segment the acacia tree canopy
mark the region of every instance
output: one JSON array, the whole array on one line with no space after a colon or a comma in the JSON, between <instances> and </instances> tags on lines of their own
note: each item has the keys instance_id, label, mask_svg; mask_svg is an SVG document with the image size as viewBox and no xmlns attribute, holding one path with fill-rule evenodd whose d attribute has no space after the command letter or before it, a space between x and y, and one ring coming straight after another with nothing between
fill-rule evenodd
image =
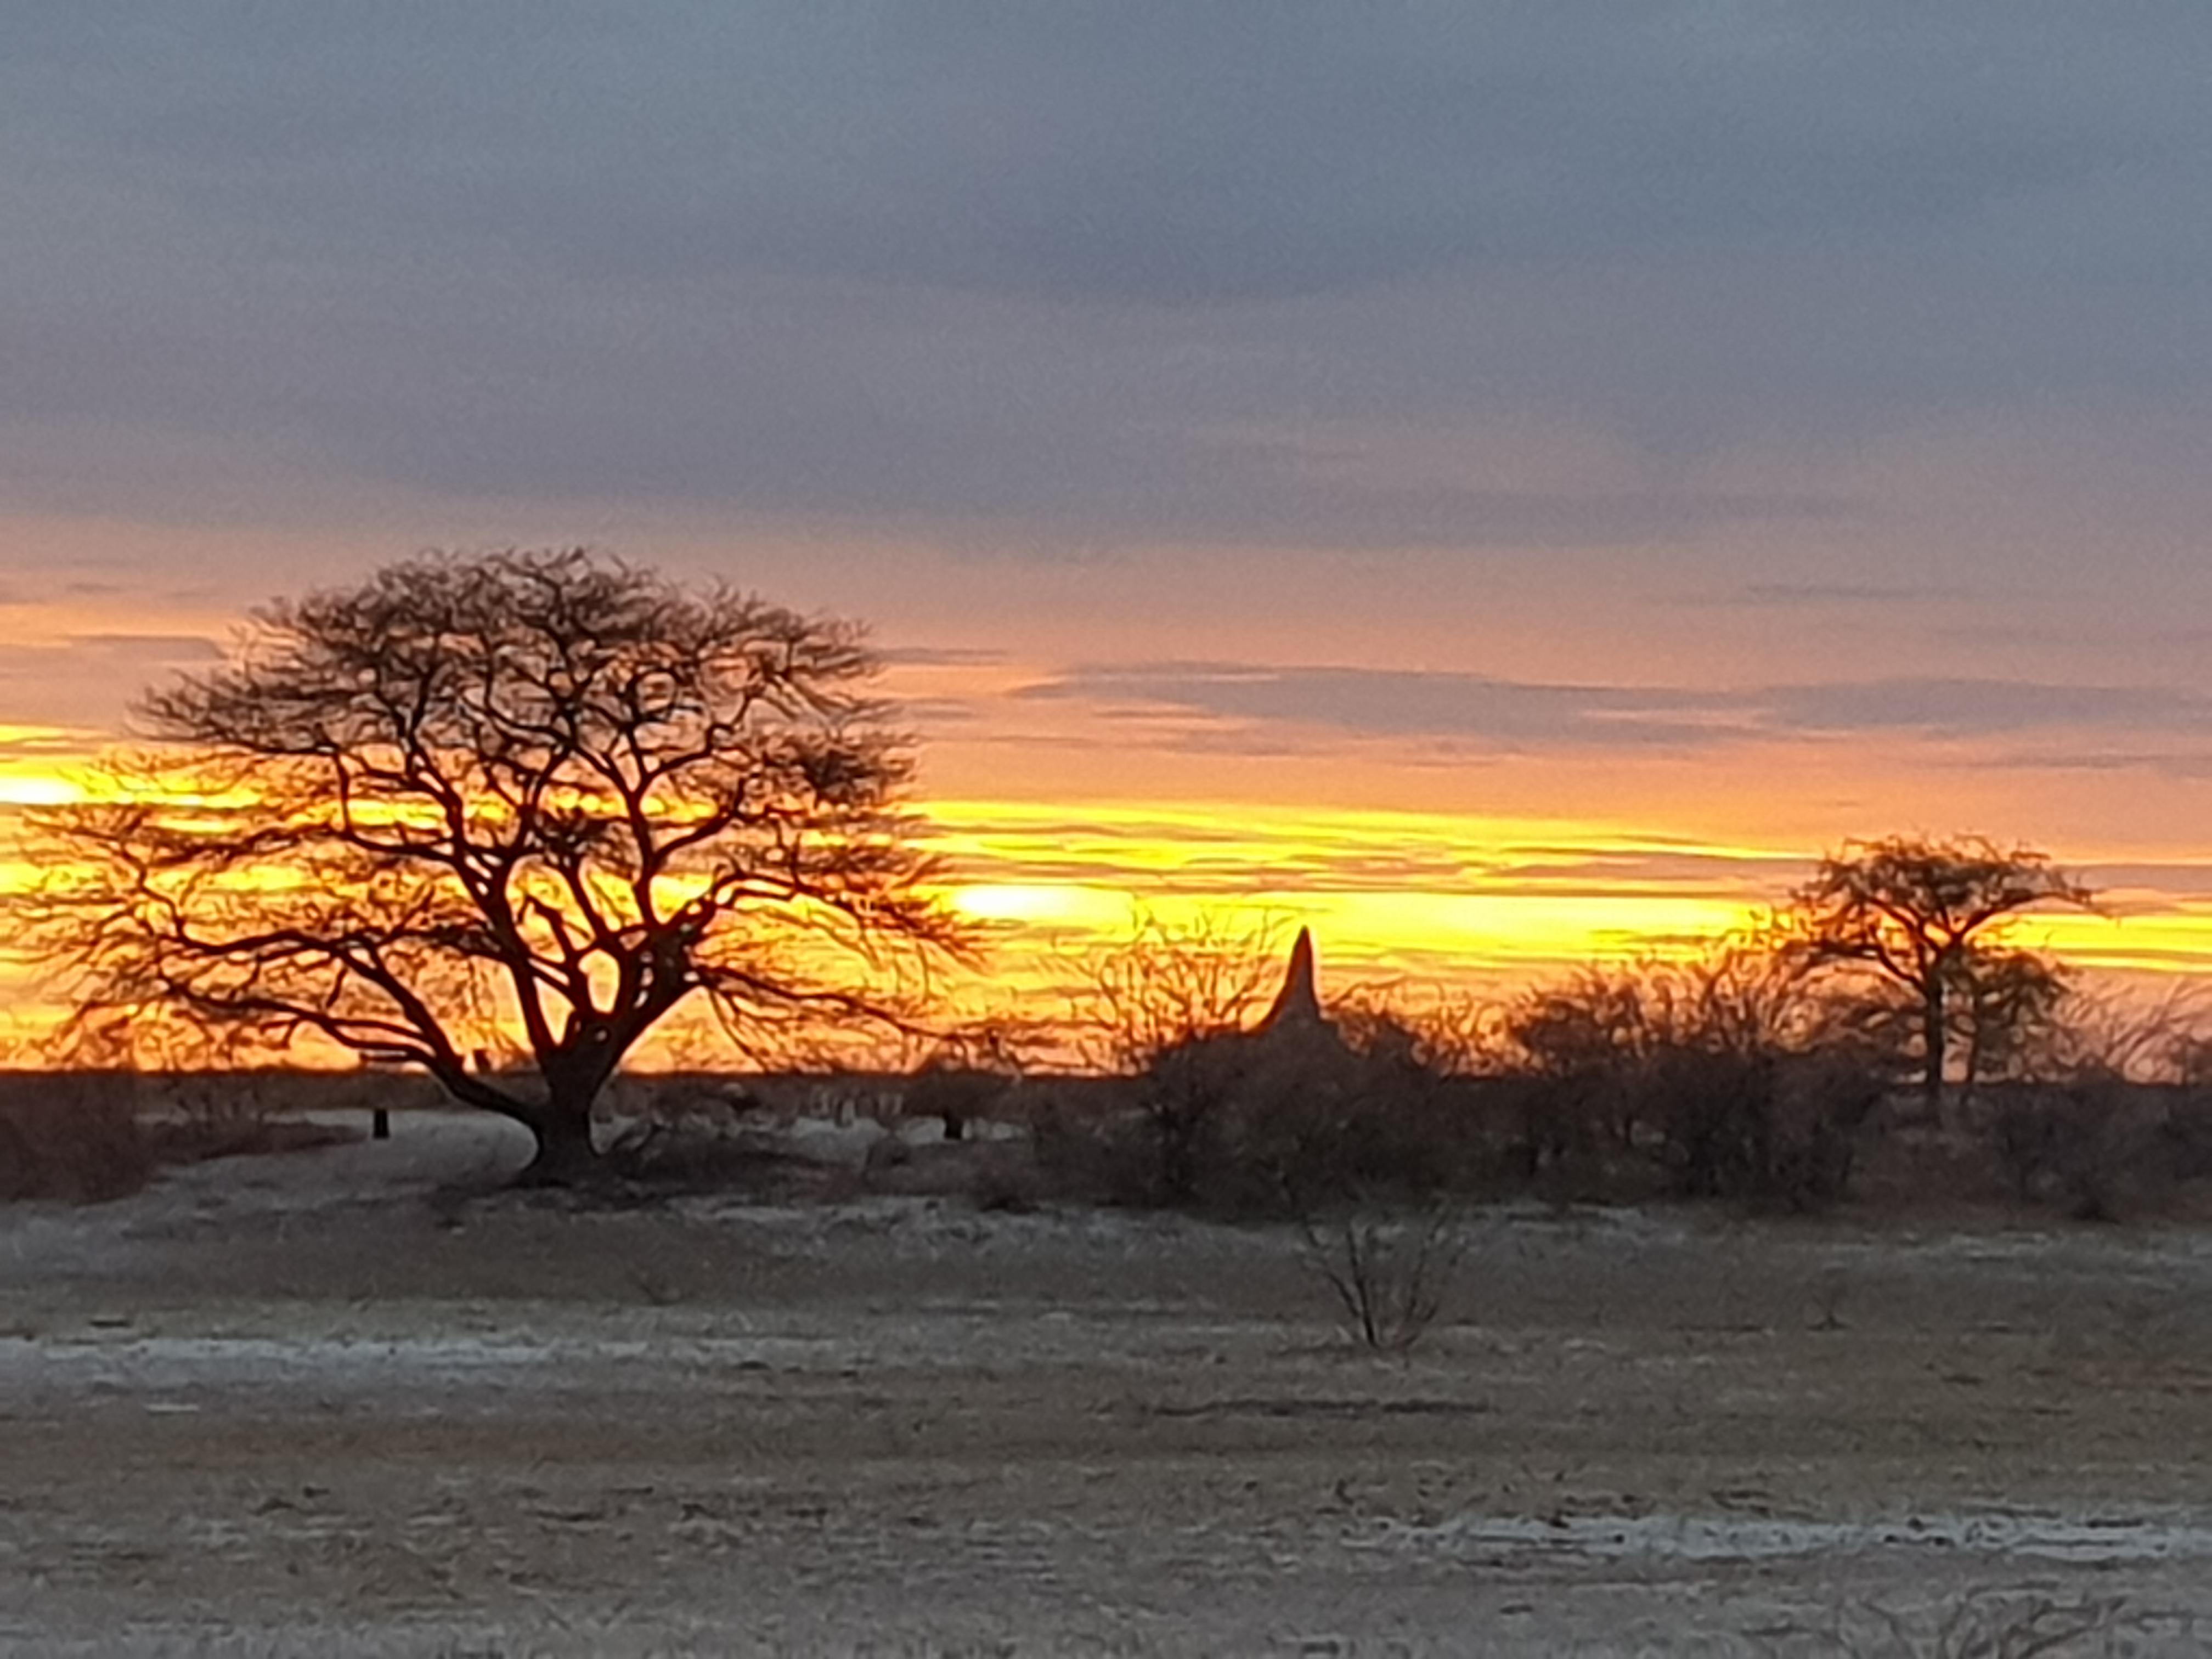
<instances>
[{"instance_id":1,"label":"acacia tree canopy","mask_svg":"<svg viewBox=\"0 0 2212 1659\"><path fill-rule=\"evenodd\" d=\"M2026 909L2050 903L2088 907L2095 901L2091 890L2052 865L2047 854L2025 848L2002 848L1978 836L1942 841L1895 837L1850 843L1822 860L1813 878L1798 890L1789 920L1802 949L1816 962L1856 963L1910 994L1920 1051L1923 1086L1931 1107L1939 1101L1954 1038L1964 1043L1971 1067L2008 1035L1996 1026L2047 1012L2063 984L2063 969L2041 956L2003 945L2003 925Z\"/></svg>"},{"instance_id":2,"label":"acacia tree canopy","mask_svg":"<svg viewBox=\"0 0 2212 1659\"><path fill-rule=\"evenodd\" d=\"M33 902L30 943L71 982L80 1032L179 1019L214 1037L280 1048L307 1032L368 1058L422 1066L459 1100L516 1119L538 1138L532 1178L567 1181L593 1167L590 1108L625 1054L687 999L704 999L740 1045L811 1014L888 1012L897 999L884 975L965 945L963 932L930 891L938 871L902 803L913 771L909 748L867 689L877 665L855 625L801 616L725 587L693 591L603 555L574 550L428 556L390 566L362 584L266 606L223 665L147 695L138 711L155 747L116 760L107 799L46 813L38 827L52 876ZM469 1034L492 1025L518 1032L535 1080L471 1064Z\"/></svg>"}]
</instances>

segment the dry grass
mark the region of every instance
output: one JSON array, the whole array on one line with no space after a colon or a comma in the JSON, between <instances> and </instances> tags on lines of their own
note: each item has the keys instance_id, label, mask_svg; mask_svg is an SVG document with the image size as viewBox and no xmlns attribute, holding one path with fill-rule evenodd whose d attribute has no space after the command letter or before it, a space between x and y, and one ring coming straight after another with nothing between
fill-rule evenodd
<instances>
[{"instance_id":1,"label":"dry grass","mask_svg":"<svg viewBox=\"0 0 2212 1659\"><path fill-rule=\"evenodd\" d=\"M1975 1593L1912 1615L1872 1604L1848 1608L1824 1630L1789 1632L1812 1640L1784 1644L1785 1650L1845 1659L2067 1659L2072 1656L2116 1656L2179 1651L2176 1641L2193 1644L2197 1627L2186 1615L2159 1614L2130 1606L2124 1598L2090 1595L2068 1598L2045 1592L1999 1590Z\"/></svg>"}]
</instances>

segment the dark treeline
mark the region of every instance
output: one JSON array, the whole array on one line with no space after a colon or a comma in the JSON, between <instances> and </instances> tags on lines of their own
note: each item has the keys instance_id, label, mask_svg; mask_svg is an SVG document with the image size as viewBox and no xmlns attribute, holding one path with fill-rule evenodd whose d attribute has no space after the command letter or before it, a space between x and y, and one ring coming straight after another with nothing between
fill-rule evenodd
<instances>
[{"instance_id":1,"label":"dark treeline","mask_svg":"<svg viewBox=\"0 0 2212 1659\"><path fill-rule=\"evenodd\" d=\"M2188 1025L2180 996L2154 1005L2100 999L2062 961L2016 943L2007 924L2038 906L2094 907L2094 894L2040 853L1968 838L1847 843L1762 925L1686 953L1583 968L1499 1003L1357 989L1310 1021L1259 1018L1279 942L1265 930L1241 939L1216 927L1179 934L1152 922L1091 963L1091 1059L1121 1085L1039 1121L1041 1157L1123 1201L1304 1212L1353 1198L1531 1194L1567 1202L1706 1198L1806 1210L1863 1194L1910 1199L2005 1199L2095 1218L2166 1200L2212 1169L2212 1048ZM972 1112L993 1082L1004 1066L963 1070Z\"/></svg>"}]
</instances>

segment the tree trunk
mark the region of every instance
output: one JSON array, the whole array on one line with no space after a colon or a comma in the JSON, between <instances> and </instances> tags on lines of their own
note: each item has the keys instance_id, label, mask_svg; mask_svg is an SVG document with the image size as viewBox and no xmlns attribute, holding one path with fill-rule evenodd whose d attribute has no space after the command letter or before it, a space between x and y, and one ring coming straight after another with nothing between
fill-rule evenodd
<instances>
[{"instance_id":1,"label":"tree trunk","mask_svg":"<svg viewBox=\"0 0 2212 1659\"><path fill-rule=\"evenodd\" d=\"M1983 1071L1984 1043L1983 1015L1978 1007L1972 1010L1972 1024L1967 1034L1962 1074L1961 1102L1963 1109L1971 1109L1977 1101Z\"/></svg>"},{"instance_id":2,"label":"tree trunk","mask_svg":"<svg viewBox=\"0 0 2212 1659\"><path fill-rule=\"evenodd\" d=\"M525 1186L572 1186L586 1182L599 1173L602 1164L591 1135L590 1097L568 1101L556 1096L528 1125L538 1142L535 1154L517 1179Z\"/></svg>"},{"instance_id":3,"label":"tree trunk","mask_svg":"<svg viewBox=\"0 0 2212 1659\"><path fill-rule=\"evenodd\" d=\"M613 1054L602 1042L573 1045L540 1059L539 1070L546 1088L546 1099L525 1120L538 1140L537 1154L519 1177L522 1184L541 1186L584 1185L604 1173L605 1166L592 1139L592 1109L613 1071Z\"/></svg>"},{"instance_id":4,"label":"tree trunk","mask_svg":"<svg viewBox=\"0 0 2212 1659\"><path fill-rule=\"evenodd\" d=\"M1942 1106L1945 1064L1948 1048L1948 1025L1943 993L1939 985L1925 994L1922 1013L1923 1050L1923 1091L1927 1118L1932 1127L1942 1127Z\"/></svg>"}]
</instances>

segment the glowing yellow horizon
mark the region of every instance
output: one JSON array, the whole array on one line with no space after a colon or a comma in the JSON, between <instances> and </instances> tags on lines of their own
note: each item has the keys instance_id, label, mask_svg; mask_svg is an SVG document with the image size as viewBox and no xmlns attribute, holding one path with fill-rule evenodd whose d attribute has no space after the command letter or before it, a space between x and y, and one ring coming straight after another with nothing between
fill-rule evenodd
<instances>
[{"instance_id":1,"label":"glowing yellow horizon","mask_svg":"<svg viewBox=\"0 0 2212 1659\"><path fill-rule=\"evenodd\" d=\"M1039 801L969 796L921 802L924 834L949 866L945 900L983 931L991 949L986 970L949 988L961 1015L1032 1007L1048 1018L1060 1012L1083 952L1127 939L1141 915L1173 925L1202 917L1315 929L1328 990L1393 979L1490 995L1594 963L1691 951L1781 906L1826 848L1767 847L1643 830L1596 816L1470 815L1242 801ZM2175 859L2108 893L2101 913L2045 912L2023 918L2014 936L2087 971L2166 980L2212 971L2212 867ZM101 798L100 775L85 768L20 762L0 770L0 804L45 805ZM56 1003L30 964L13 961L0 969L0 1033L27 1034L52 1022ZM0 863L0 888L21 887L35 873L19 858Z\"/></svg>"},{"instance_id":2,"label":"glowing yellow horizon","mask_svg":"<svg viewBox=\"0 0 2212 1659\"><path fill-rule=\"evenodd\" d=\"M956 800L928 805L933 842L960 873L951 896L963 914L1011 929L1036 930L1064 948L1071 937L1126 935L1139 911L1172 920L1202 911L1264 915L1312 927L1333 956L1371 969L1438 970L1455 962L1477 975L1672 948L1741 927L1784 896L1785 887L1761 878L1793 862L1790 856L1757 848L1684 844L1583 820L1462 817L1403 811L1303 809L1279 805L1098 802L1063 807L1030 802ZM1693 866L1662 878L1634 867L1654 859ZM1607 860L1623 867L1608 879Z\"/></svg>"},{"instance_id":3,"label":"glowing yellow horizon","mask_svg":"<svg viewBox=\"0 0 2212 1659\"><path fill-rule=\"evenodd\" d=\"M1206 915L1312 927L1329 984L1411 979L1486 994L1511 990L1587 963L1691 952L1781 908L1827 848L1769 848L1646 833L1594 818L1480 817L1394 811L1303 809L1280 805L1116 802L1072 804L962 799L929 804L934 843L958 872L951 902L994 933L998 981L1009 988L1064 984L1072 956L1128 937L1140 915L1174 924ZM2170 866L2189 890L2115 886L2094 911L2040 910L2021 916L2007 935L2091 974L2170 981L2212 973L2212 868L2191 859Z\"/></svg>"}]
</instances>

